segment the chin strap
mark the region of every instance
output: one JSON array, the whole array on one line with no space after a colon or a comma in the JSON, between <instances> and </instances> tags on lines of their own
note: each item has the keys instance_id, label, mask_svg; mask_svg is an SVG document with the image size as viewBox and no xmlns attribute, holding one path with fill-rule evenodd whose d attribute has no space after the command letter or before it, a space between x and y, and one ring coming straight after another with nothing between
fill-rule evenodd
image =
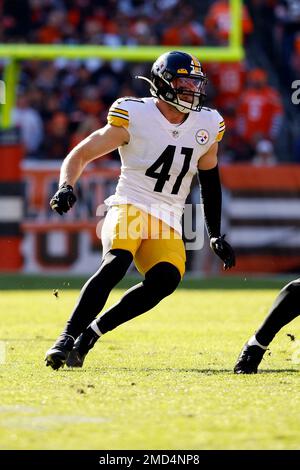
<instances>
[{"instance_id":1,"label":"chin strap","mask_svg":"<svg viewBox=\"0 0 300 470\"><path fill-rule=\"evenodd\" d=\"M136 76L133 78L138 79L139 79L147 81L150 85L151 89L150 87L150 90L153 95L152 90L153 89L157 94L158 89L157 88L151 80L143 76Z\"/></svg>"},{"instance_id":2,"label":"chin strap","mask_svg":"<svg viewBox=\"0 0 300 470\"><path fill-rule=\"evenodd\" d=\"M133 78L137 79L141 79L144 80L150 84L150 91L152 95L153 96L160 99L174 107L179 111L184 114L188 114L188 113L193 110L186 108L178 103L178 104L175 103L171 101L167 101L166 99L159 95L158 90L158 89L151 80L143 76L136 76Z\"/></svg>"}]
</instances>

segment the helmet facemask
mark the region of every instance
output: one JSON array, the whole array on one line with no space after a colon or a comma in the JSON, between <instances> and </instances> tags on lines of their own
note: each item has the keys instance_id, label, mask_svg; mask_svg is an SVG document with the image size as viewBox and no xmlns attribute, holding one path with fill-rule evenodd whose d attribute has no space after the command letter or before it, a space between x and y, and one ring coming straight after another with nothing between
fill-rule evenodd
<instances>
[{"instance_id":1,"label":"helmet facemask","mask_svg":"<svg viewBox=\"0 0 300 470\"><path fill-rule=\"evenodd\" d=\"M178 110L184 113L191 111L199 111L201 110L204 98L207 95L205 94L206 76L194 78L192 77L177 77L172 81L170 85L174 90L176 95L176 99L172 103Z\"/></svg>"}]
</instances>

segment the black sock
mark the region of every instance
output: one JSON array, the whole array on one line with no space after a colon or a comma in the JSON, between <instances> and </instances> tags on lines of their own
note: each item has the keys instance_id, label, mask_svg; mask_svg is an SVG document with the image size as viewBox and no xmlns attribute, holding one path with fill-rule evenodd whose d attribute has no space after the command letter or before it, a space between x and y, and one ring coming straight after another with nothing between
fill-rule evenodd
<instances>
[{"instance_id":1,"label":"black sock","mask_svg":"<svg viewBox=\"0 0 300 470\"><path fill-rule=\"evenodd\" d=\"M115 328L121 324L149 310L159 303L163 298L171 294L176 288L181 278L180 274L177 268L170 263L165 262L161 262L150 269L146 274L144 281L126 291L126 292L119 302L106 311L97 321L97 325L102 334Z\"/></svg>"},{"instance_id":2,"label":"black sock","mask_svg":"<svg viewBox=\"0 0 300 470\"><path fill-rule=\"evenodd\" d=\"M268 346L280 329L297 317L300 313L300 279L297 279L285 286L279 294L272 307L269 314L255 334L257 341L264 346Z\"/></svg>"},{"instance_id":3,"label":"black sock","mask_svg":"<svg viewBox=\"0 0 300 470\"><path fill-rule=\"evenodd\" d=\"M115 249L108 252L103 259L99 269L87 282L82 288L78 302L71 315L62 334L67 334L72 336L76 339L79 335L94 319L103 308L112 289L124 276L133 258L132 254L128 250Z\"/></svg>"}]
</instances>

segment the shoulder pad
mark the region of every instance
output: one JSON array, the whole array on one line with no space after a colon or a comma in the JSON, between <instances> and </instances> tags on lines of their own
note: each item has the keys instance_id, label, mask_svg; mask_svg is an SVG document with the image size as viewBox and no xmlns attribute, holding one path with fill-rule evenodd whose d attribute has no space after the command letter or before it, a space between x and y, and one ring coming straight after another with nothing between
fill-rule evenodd
<instances>
[{"instance_id":1,"label":"shoulder pad","mask_svg":"<svg viewBox=\"0 0 300 470\"><path fill-rule=\"evenodd\" d=\"M214 113L216 122L217 128L216 142L220 142L222 140L225 130L225 122L223 118L218 111L214 109Z\"/></svg>"},{"instance_id":2,"label":"shoulder pad","mask_svg":"<svg viewBox=\"0 0 300 470\"><path fill-rule=\"evenodd\" d=\"M113 103L109 109L107 119L108 123L114 126L119 127L124 127L128 128L129 124L130 115L129 114L128 106L126 106L126 103L124 98L120 98Z\"/></svg>"},{"instance_id":3,"label":"shoulder pad","mask_svg":"<svg viewBox=\"0 0 300 470\"><path fill-rule=\"evenodd\" d=\"M143 99L138 98L134 97L125 97L121 98L120 97L117 101L116 99L116 103L118 103L118 104L123 102L130 101L141 103L144 103Z\"/></svg>"}]
</instances>

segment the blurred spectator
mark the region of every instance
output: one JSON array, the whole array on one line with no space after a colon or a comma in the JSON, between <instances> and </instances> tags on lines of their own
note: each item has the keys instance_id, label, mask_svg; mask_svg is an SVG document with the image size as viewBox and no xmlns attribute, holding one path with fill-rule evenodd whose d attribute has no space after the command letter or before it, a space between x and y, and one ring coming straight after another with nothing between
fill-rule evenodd
<instances>
[{"instance_id":1,"label":"blurred spectator","mask_svg":"<svg viewBox=\"0 0 300 470\"><path fill-rule=\"evenodd\" d=\"M248 152L236 131L236 127L238 104L241 94L244 89L246 78L246 68L243 62L228 62L223 63L210 63L205 67L210 83L214 87L211 91L213 100L212 106L217 108L224 118L227 130L220 145L220 158L222 162L231 162L243 159L247 159L251 156L251 151Z\"/></svg>"},{"instance_id":2,"label":"blurred spectator","mask_svg":"<svg viewBox=\"0 0 300 470\"><path fill-rule=\"evenodd\" d=\"M248 87L241 95L237 118L237 129L238 133L247 144L254 149L258 141L262 139L266 139L274 141L278 135L281 125L283 113L283 109L280 96L276 89L267 84L267 74L263 69L257 68L250 71L248 77Z\"/></svg>"},{"instance_id":3,"label":"blurred spectator","mask_svg":"<svg viewBox=\"0 0 300 470\"><path fill-rule=\"evenodd\" d=\"M91 115L85 117L85 119L81 122L79 124L76 131L73 134L70 143L70 147L72 148L74 147L90 134L95 131L101 127L101 123L99 121L95 116Z\"/></svg>"},{"instance_id":4,"label":"blurred spectator","mask_svg":"<svg viewBox=\"0 0 300 470\"><path fill-rule=\"evenodd\" d=\"M256 166L271 166L276 165L277 161L276 157L274 154L274 148L272 142L268 140L262 140L257 143L256 148L256 153L252 160L252 164Z\"/></svg>"},{"instance_id":5,"label":"blurred spectator","mask_svg":"<svg viewBox=\"0 0 300 470\"><path fill-rule=\"evenodd\" d=\"M294 161L298 163L300 163L300 134L299 134L295 136L294 149Z\"/></svg>"},{"instance_id":6,"label":"blurred spectator","mask_svg":"<svg viewBox=\"0 0 300 470\"><path fill-rule=\"evenodd\" d=\"M37 78L36 80L36 84L39 89L44 91L47 92L53 92L58 85L58 78L57 69L55 68L55 64L52 62L44 62L40 64L40 65Z\"/></svg>"},{"instance_id":7,"label":"blurred spectator","mask_svg":"<svg viewBox=\"0 0 300 470\"><path fill-rule=\"evenodd\" d=\"M61 38L63 30L65 25L65 21L66 17L64 11L60 10L53 10L49 15L44 26L39 30L37 37L39 43L49 44L61 42Z\"/></svg>"},{"instance_id":8,"label":"blurred spectator","mask_svg":"<svg viewBox=\"0 0 300 470\"><path fill-rule=\"evenodd\" d=\"M186 6L182 12L181 16L174 14L171 24L165 28L162 37L162 44L172 46L177 45L181 45L185 46L188 45L195 46L200 45L204 43L205 31L203 27L199 22L195 21L196 15L193 6Z\"/></svg>"},{"instance_id":9,"label":"blurred spectator","mask_svg":"<svg viewBox=\"0 0 300 470\"><path fill-rule=\"evenodd\" d=\"M42 120L38 112L31 107L29 103L28 99L26 95L20 95L17 99L16 107L13 111L12 117L14 125L20 129L22 141L25 147L26 153L33 156L39 151L40 147L43 137L43 125Z\"/></svg>"},{"instance_id":10,"label":"blurred spectator","mask_svg":"<svg viewBox=\"0 0 300 470\"><path fill-rule=\"evenodd\" d=\"M276 34L279 51L281 58L281 77L284 82L289 83L291 79L290 75L291 63L291 58L296 34L300 32L300 4L299 0L281 0L275 9L275 13L277 20L277 29Z\"/></svg>"},{"instance_id":11,"label":"blurred spectator","mask_svg":"<svg viewBox=\"0 0 300 470\"><path fill-rule=\"evenodd\" d=\"M64 113L58 112L52 118L48 123L46 135L44 140L43 151L43 155L46 159L50 159L61 160L65 158L70 149L70 135L68 127L69 123L68 118Z\"/></svg>"},{"instance_id":12,"label":"blurred spectator","mask_svg":"<svg viewBox=\"0 0 300 470\"><path fill-rule=\"evenodd\" d=\"M216 63L211 63L206 66L206 70L210 81L213 85L214 89L214 106L226 117L227 113L231 115L236 109L239 98L244 88L246 80L246 73L245 64L242 62L230 62L220 63L214 62Z\"/></svg>"},{"instance_id":13,"label":"blurred spectator","mask_svg":"<svg viewBox=\"0 0 300 470\"><path fill-rule=\"evenodd\" d=\"M85 113L85 114L90 115L99 116L104 107L102 102L100 98L100 91L98 87L89 85L83 91L82 96L78 103L79 109Z\"/></svg>"},{"instance_id":14,"label":"blurred spectator","mask_svg":"<svg viewBox=\"0 0 300 470\"><path fill-rule=\"evenodd\" d=\"M218 44L220 40L224 41L228 41L229 34L231 27L230 9L228 0L217 0L210 6L209 10L205 19L205 26L208 33L214 42ZM249 14L246 5L243 6L243 11L242 30L245 38L253 32L253 23Z\"/></svg>"},{"instance_id":15,"label":"blurred spectator","mask_svg":"<svg viewBox=\"0 0 300 470\"><path fill-rule=\"evenodd\" d=\"M293 51L291 59L292 75L292 79L300 79L300 34L299 32L295 38Z\"/></svg>"},{"instance_id":16,"label":"blurred spectator","mask_svg":"<svg viewBox=\"0 0 300 470\"><path fill-rule=\"evenodd\" d=\"M255 35L255 39L259 41L264 51L269 57L273 64L278 60L278 46L275 40L275 30L274 26L276 21L275 8L278 3L278 0L252 0L248 2L250 11L255 19L255 24L256 28Z\"/></svg>"},{"instance_id":17,"label":"blurred spectator","mask_svg":"<svg viewBox=\"0 0 300 470\"><path fill-rule=\"evenodd\" d=\"M8 36L10 41L18 42L27 35L30 28L30 0L3 0L3 8L1 18L1 22L6 36Z\"/></svg>"},{"instance_id":18,"label":"blurred spectator","mask_svg":"<svg viewBox=\"0 0 300 470\"><path fill-rule=\"evenodd\" d=\"M151 45L156 44L156 38L154 34L152 33L151 28L149 22L144 20L145 19L141 19L137 21L136 21L132 28L131 27L133 41L137 44L143 45Z\"/></svg>"}]
</instances>

